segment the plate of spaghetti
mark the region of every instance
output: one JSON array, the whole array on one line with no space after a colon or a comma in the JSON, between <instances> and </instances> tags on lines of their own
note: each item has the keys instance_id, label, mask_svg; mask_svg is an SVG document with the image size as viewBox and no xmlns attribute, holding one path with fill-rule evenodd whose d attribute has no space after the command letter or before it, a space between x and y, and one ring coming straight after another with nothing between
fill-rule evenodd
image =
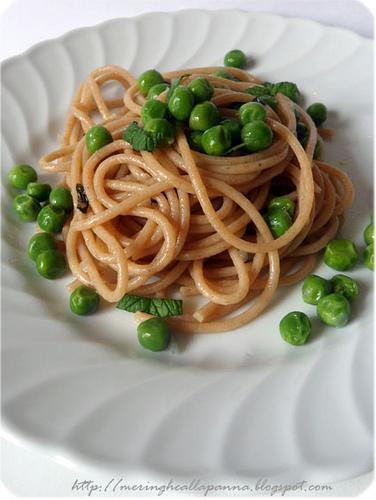
<instances>
[{"instance_id":1,"label":"plate of spaghetti","mask_svg":"<svg viewBox=\"0 0 376 500\"><path fill-rule=\"evenodd\" d=\"M205 475L219 479L271 477L335 481L370 470L372 461L371 346L373 243L372 194L372 128L371 42L352 33L302 20L232 11L190 11L115 20L43 43L2 65L3 116L2 135L3 203L3 280L5 389L2 404L8 431L51 447L53 454L137 473L149 470L160 477ZM229 21L240 27L235 34L226 32Z\"/></svg>"}]
</instances>

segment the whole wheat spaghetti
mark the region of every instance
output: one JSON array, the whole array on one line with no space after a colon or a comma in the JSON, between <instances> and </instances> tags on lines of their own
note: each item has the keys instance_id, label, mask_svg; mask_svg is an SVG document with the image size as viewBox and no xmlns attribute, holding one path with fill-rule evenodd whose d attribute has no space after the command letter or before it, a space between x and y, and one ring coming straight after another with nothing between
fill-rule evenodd
<instances>
[{"instance_id":1,"label":"whole wheat spaghetti","mask_svg":"<svg viewBox=\"0 0 376 500\"><path fill-rule=\"evenodd\" d=\"M353 196L352 184L345 174L323 161L313 160L314 147L318 139L318 132L311 118L304 110L281 93L275 95L278 105L275 112L267 105L267 122L274 134L273 144L262 152L232 156L209 156L190 149L183 129L178 129L175 142L169 147L157 149L153 152L136 151L122 138L123 130L133 122L141 124L140 111L145 100L131 74L118 66L104 66L93 71L77 90L70 107L59 149L42 157L40 166L51 172L62 172L71 191L75 207L72 217L66 222L63 233L69 267L77 282L94 287L106 301L117 302L128 292L143 296L167 297L178 292L183 299L198 295L206 299L196 310L168 320L178 332L204 333L233 330L257 317L271 302L277 288L295 284L312 271L319 251L335 236L345 211L350 206ZM181 83L186 86L196 76L205 76L216 90L212 99L223 117L237 114L230 104L251 101L255 98L244 90L262 82L242 69L226 68L238 81L212 76L213 71L224 68L207 67L180 70L163 74L166 83L179 76L188 75ZM274 239L262 214L274 192L282 189L296 204L293 224L281 237ZM113 141L89 156L85 143L85 133L96 123L102 123L112 134ZM296 137L296 111L310 132L304 149ZM78 197L76 187L82 185L88 200L88 210L84 214L77 208ZM123 96L109 98L107 86L115 83ZM165 102L167 92L163 92L158 99Z\"/></svg>"}]
</instances>

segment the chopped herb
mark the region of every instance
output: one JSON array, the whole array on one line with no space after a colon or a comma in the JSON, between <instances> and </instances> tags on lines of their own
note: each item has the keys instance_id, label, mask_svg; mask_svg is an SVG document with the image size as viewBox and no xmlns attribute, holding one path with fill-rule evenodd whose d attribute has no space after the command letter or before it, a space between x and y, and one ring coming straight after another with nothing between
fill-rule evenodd
<instances>
[{"instance_id":1,"label":"chopped herb","mask_svg":"<svg viewBox=\"0 0 376 500\"><path fill-rule=\"evenodd\" d=\"M137 122L133 122L132 124L127 127L123 134L123 139L130 144L135 150L140 151L146 151L151 152L155 150L158 146L160 142L163 138L163 135L159 132L154 132L146 131L142 128L138 126Z\"/></svg>"},{"instance_id":2,"label":"chopped herb","mask_svg":"<svg viewBox=\"0 0 376 500\"><path fill-rule=\"evenodd\" d=\"M260 97L266 95L275 96L279 91L285 95L293 101L297 103L300 93L296 84L292 82L279 82L274 84L266 81L263 85L254 86L246 90L246 92L257 97Z\"/></svg>"},{"instance_id":3,"label":"chopped herb","mask_svg":"<svg viewBox=\"0 0 376 500\"><path fill-rule=\"evenodd\" d=\"M248 88L245 92L251 95L258 97L260 97L264 95L270 95L265 86L257 86L259 85Z\"/></svg>"},{"instance_id":4,"label":"chopped herb","mask_svg":"<svg viewBox=\"0 0 376 500\"><path fill-rule=\"evenodd\" d=\"M76 184L76 189L78 201L77 199L77 209L86 214L89 204L89 202L83 186L82 184Z\"/></svg>"},{"instance_id":5,"label":"chopped herb","mask_svg":"<svg viewBox=\"0 0 376 500\"><path fill-rule=\"evenodd\" d=\"M292 100L292 101L297 102L300 94L298 88L296 84L292 82L280 82L273 85L272 86L271 91L271 95L274 95L280 92L285 95Z\"/></svg>"},{"instance_id":6,"label":"chopped herb","mask_svg":"<svg viewBox=\"0 0 376 500\"><path fill-rule=\"evenodd\" d=\"M137 312L142 312L161 317L175 316L183 314L183 304L182 300L169 299L163 298L152 298L139 296L131 294L125 294L117 305L117 308L125 311L134 313Z\"/></svg>"}]
</instances>

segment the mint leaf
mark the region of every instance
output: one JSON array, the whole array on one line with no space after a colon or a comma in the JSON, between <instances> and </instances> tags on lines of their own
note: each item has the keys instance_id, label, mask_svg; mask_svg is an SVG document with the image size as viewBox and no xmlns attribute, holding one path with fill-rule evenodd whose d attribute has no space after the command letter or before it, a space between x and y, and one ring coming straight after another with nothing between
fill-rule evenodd
<instances>
[{"instance_id":1,"label":"mint leaf","mask_svg":"<svg viewBox=\"0 0 376 500\"><path fill-rule=\"evenodd\" d=\"M285 95L293 101L297 103L300 93L296 84L292 82L279 82L274 84L269 82L264 82L264 84L252 87L246 90L246 92L257 97L266 96L266 95L273 96L279 92L283 93Z\"/></svg>"},{"instance_id":2,"label":"mint leaf","mask_svg":"<svg viewBox=\"0 0 376 500\"><path fill-rule=\"evenodd\" d=\"M159 298L152 298L129 294L125 294L117 305L117 308L129 312L142 312L161 317L175 316L183 314L182 300Z\"/></svg>"},{"instance_id":3,"label":"mint leaf","mask_svg":"<svg viewBox=\"0 0 376 500\"><path fill-rule=\"evenodd\" d=\"M81 211L82 213L86 213L89 205L89 202L86 193L82 184L76 184L77 200L77 209Z\"/></svg>"},{"instance_id":4,"label":"mint leaf","mask_svg":"<svg viewBox=\"0 0 376 500\"><path fill-rule=\"evenodd\" d=\"M152 298L150 304L150 314L161 317L174 316L180 315L183 313L182 304L182 300L169 299L157 298Z\"/></svg>"},{"instance_id":5,"label":"mint leaf","mask_svg":"<svg viewBox=\"0 0 376 500\"><path fill-rule=\"evenodd\" d=\"M116 307L120 309L125 310L129 312L136 312L140 311L143 312L148 313L150 309L150 298L129 294L125 294L119 302Z\"/></svg>"},{"instance_id":6,"label":"mint leaf","mask_svg":"<svg viewBox=\"0 0 376 500\"><path fill-rule=\"evenodd\" d=\"M270 95L269 92L265 86L255 86L247 89L245 92L251 95L258 97L260 97L264 95Z\"/></svg>"},{"instance_id":7,"label":"mint leaf","mask_svg":"<svg viewBox=\"0 0 376 500\"><path fill-rule=\"evenodd\" d=\"M292 82L281 82L274 84L271 89L271 94L272 96L279 92L280 92L292 100L292 101L297 102L299 97L300 93L296 84Z\"/></svg>"},{"instance_id":8,"label":"mint leaf","mask_svg":"<svg viewBox=\"0 0 376 500\"><path fill-rule=\"evenodd\" d=\"M131 145L135 150L140 151L146 151L151 152L155 150L158 146L163 137L161 133L157 132L149 132L138 126L137 122L131 123L123 133L123 139Z\"/></svg>"}]
</instances>

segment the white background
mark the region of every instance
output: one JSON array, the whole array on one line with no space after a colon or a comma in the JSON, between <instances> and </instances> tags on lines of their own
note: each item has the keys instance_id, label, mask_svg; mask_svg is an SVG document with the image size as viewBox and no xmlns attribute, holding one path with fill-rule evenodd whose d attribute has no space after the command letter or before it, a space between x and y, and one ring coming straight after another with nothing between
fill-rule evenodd
<instances>
[{"instance_id":1,"label":"white background","mask_svg":"<svg viewBox=\"0 0 376 500\"><path fill-rule=\"evenodd\" d=\"M59 36L69 30L98 23L111 18L132 16L152 11L167 11L190 8L220 9L227 8L278 13L285 16L302 17L316 20L325 24L339 26L350 29L366 37L373 37L373 17L365 5L372 2L352 0L12 0L0 0L1 24L0 29L0 60L16 55L38 42ZM2 479L5 486L2 497L10 495L9 491L18 496L69 496L72 483L78 477L82 479L86 477L101 479L100 471L72 469L68 464L62 464L51 460L41 451L16 441L12 437L3 435L1 452L2 460ZM371 474L366 475L337 485L333 495L355 495L364 490L371 480ZM367 496L372 493L368 489Z\"/></svg>"}]
</instances>

